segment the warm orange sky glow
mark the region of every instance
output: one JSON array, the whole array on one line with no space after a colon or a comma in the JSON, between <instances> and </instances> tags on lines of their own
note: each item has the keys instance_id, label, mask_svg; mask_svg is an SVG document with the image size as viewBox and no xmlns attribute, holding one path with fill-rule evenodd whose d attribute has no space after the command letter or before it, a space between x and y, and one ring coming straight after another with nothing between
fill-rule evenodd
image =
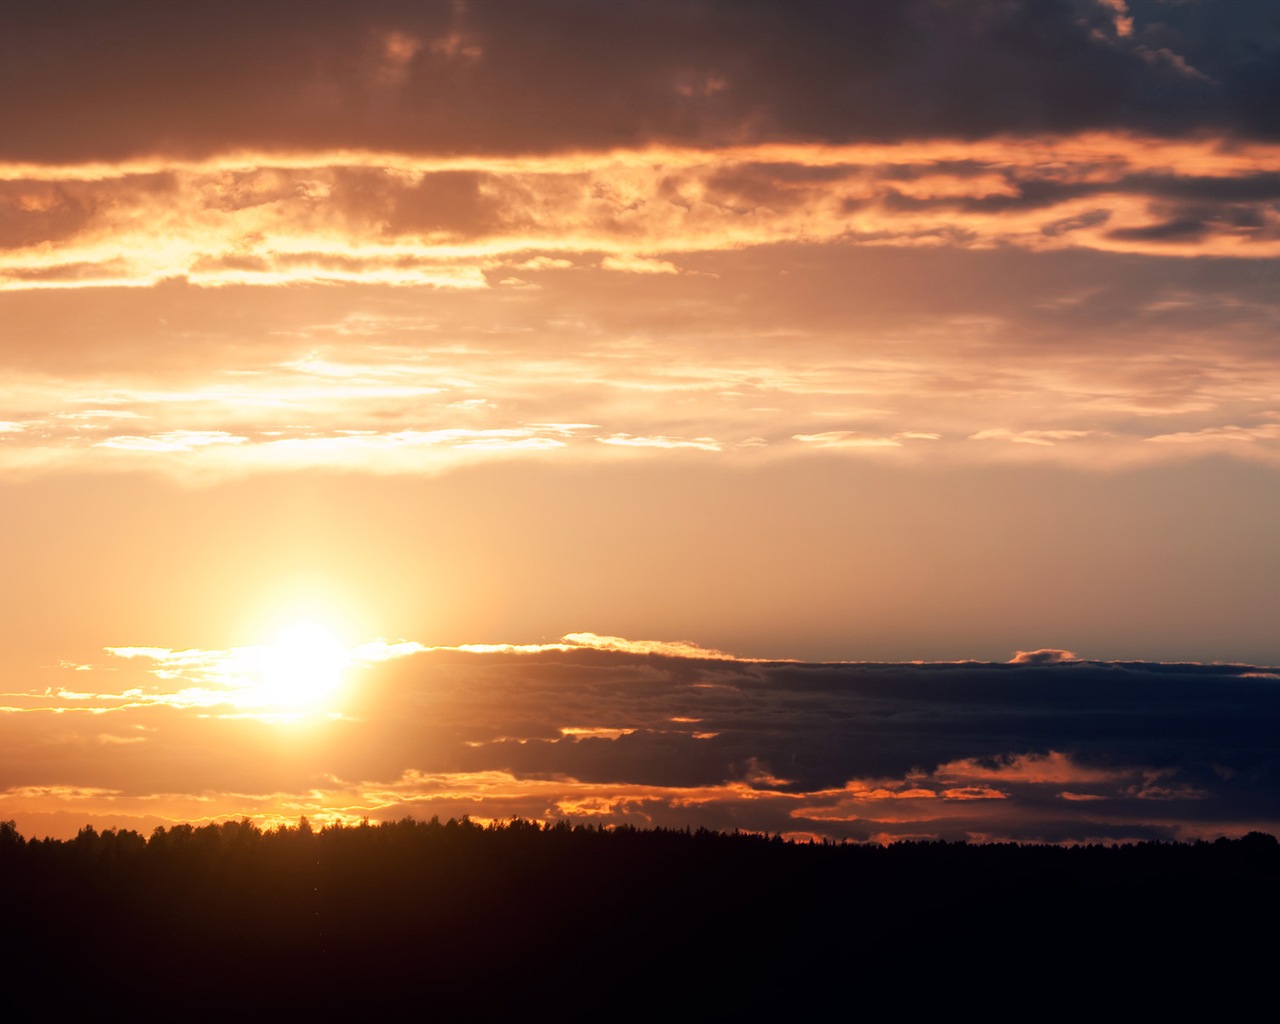
<instances>
[{"instance_id":1,"label":"warm orange sky glow","mask_svg":"<svg viewBox=\"0 0 1280 1024\"><path fill-rule=\"evenodd\" d=\"M1280 154L1273 5L1051 0L1035 4L530 3L324 3L301 25L290 4L15 4L0 62L0 508L6 589L0 603L1 728L13 751L0 778L0 813L72 833L84 814L98 821L455 813L677 822L679 808L723 824L865 838L904 834L1103 836L1165 827L1147 809L1159 803L1187 835L1228 822L1197 809L1222 797L1197 762L1042 732L792 778L805 750L748 741L784 708L762 697L739 732L692 706L718 671L771 680L784 662L1007 662L1015 652L1068 649L1087 659L1277 666L1274 592L1280 570ZM567 683L600 684L577 660L622 673L611 714ZM555 712L485 694L521 692L513 664L554 688ZM431 665L481 667L441 697ZM1046 687L1069 671L1061 660L1020 664ZM672 688L641 715L642 690L669 671ZM431 724L436 701L457 719L447 737ZM683 767L659 778L636 767L666 761ZM197 766L214 749L236 769ZM1055 815L1093 814L1072 833Z\"/></svg>"}]
</instances>

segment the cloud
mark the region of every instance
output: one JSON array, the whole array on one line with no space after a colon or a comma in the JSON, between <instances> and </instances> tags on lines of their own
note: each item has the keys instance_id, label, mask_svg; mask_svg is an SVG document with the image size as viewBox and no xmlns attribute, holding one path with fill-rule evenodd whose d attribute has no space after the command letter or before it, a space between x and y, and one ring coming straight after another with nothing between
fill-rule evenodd
<instances>
[{"instance_id":1,"label":"cloud","mask_svg":"<svg viewBox=\"0 0 1280 1024\"><path fill-rule=\"evenodd\" d=\"M708 451L721 451L724 445L713 438L678 438L662 436L643 437L626 434L616 434L611 436L594 438L600 443L625 447L654 448L667 450L684 448Z\"/></svg>"},{"instance_id":2,"label":"cloud","mask_svg":"<svg viewBox=\"0 0 1280 1024\"><path fill-rule=\"evenodd\" d=\"M866 448L901 448L904 441L929 440L941 440L941 434L916 431L905 431L886 437L864 436L857 431L847 430L821 432L817 434L801 434L793 435L793 439L812 446L825 449L834 448L838 449L847 448L855 449Z\"/></svg>"},{"instance_id":3,"label":"cloud","mask_svg":"<svg viewBox=\"0 0 1280 1024\"><path fill-rule=\"evenodd\" d=\"M684 274L618 275L586 262L569 273L537 272L538 293L486 287L434 293L432 304L413 303L397 286L368 284L201 288L175 281L149 288L57 293L10 292L0 298L8 325L0 344L7 375L2 420L23 427L0 435L0 471L11 478L37 472L156 473L200 484L300 467L385 475L437 474L495 458L592 465L703 449L739 466L863 452L921 466L1002 463L1071 466L1091 471L1186 462L1218 453L1253 462L1280 463L1272 406L1280 376L1269 346L1277 304L1262 262L1157 260L1125 254L908 249L786 243L700 254ZM193 445L199 437L244 438L243 442ZM535 260L546 254L523 248L512 260ZM547 429L550 423L583 424L570 432Z\"/></svg>"},{"instance_id":4,"label":"cloud","mask_svg":"<svg viewBox=\"0 0 1280 1024\"><path fill-rule=\"evenodd\" d=\"M1073 440L1091 435L1092 431L1067 429L1049 430L1030 430L1014 431L1007 428L988 428L969 435L969 440L1007 440L1014 443L1051 446L1062 440Z\"/></svg>"},{"instance_id":5,"label":"cloud","mask_svg":"<svg viewBox=\"0 0 1280 1024\"><path fill-rule=\"evenodd\" d=\"M638 255L628 255L624 256L607 256L602 259L601 264L602 268L607 270L634 273L651 274L672 274L679 273L679 268L669 261L650 258Z\"/></svg>"},{"instance_id":6,"label":"cloud","mask_svg":"<svg viewBox=\"0 0 1280 1024\"><path fill-rule=\"evenodd\" d=\"M623 652L633 654L651 654L671 657L734 660L734 655L706 648L690 642L654 641L634 641L612 636L602 636L588 632L568 633L563 639L566 643L598 650Z\"/></svg>"},{"instance_id":7,"label":"cloud","mask_svg":"<svg viewBox=\"0 0 1280 1024\"><path fill-rule=\"evenodd\" d=\"M1078 660L1076 655L1070 651L1046 648L1033 651L1017 651L1010 660L1009 664L1042 665L1070 663Z\"/></svg>"},{"instance_id":8,"label":"cloud","mask_svg":"<svg viewBox=\"0 0 1280 1024\"><path fill-rule=\"evenodd\" d=\"M1105 784L1123 780L1129 773L1107 768L1098 768L1078 763L1072 757L1050 749L1046 754L1028 754L985 759L964 759L939 766L933 774L937 778L950 782L997 781L1005 783L1033 783L1038 785L1089 784ZM1050 661L1025 662L1019 664L1054 664Z\"/></svg>"},{"instance_id":9,"label":"cloud","mask_svg":"<svg viewBox=\"0 0 1280 1024\"><path fill-rule=\"evenodd\" d=\"M1209 140L1136 139L1126 134L1080 135L848 144L737 145L717 150L652 146L570 156L458 157L341 150L282 155L266 151L189 160L53 166L0 163L0 208L13 222L8 245L0 246L0 288L7 290L153 285L174 278L205 286L359 282L450 289L486 289L512 277L498 268L544 270L598 258L602 270L640 275L681 276L684 254L784 243L896 246L1015 247L1038 251L1066 246L1184 256L1274 257L1280 249L1280 216L1274 211L1276 146L1257 142L1226 150ZM75 217L53 217L61 206L77 210Z\"/></svg>"},{"instance_id":10,"label":"cloud","mask_svg":"<svg viewBox=\"0 0 1280 1024\"><path fill-rule=\"evenodd\" d=\"M1153 436L1146 440L1163 444L1189 444L1227 442L1232 444L1276 440L1280 439L1280 423L1267 423L1248 427L1233 425L1218 427L1208 427L1195 431L1185 431Z\"/></svg>"},{"instance_id":11,"label":"cloud","mask_svg":"<svg viewBox=\"0 0 1280 1024\"><path fill-rule=\"evenodd\" d=\"M229 699L250 652L118 648L112 661L77 673L74 691L7 695L0 717L0 811L7 815L50 814L70 801L91 821L125 820L138 815L323 815L533 817L587 816L604 822L744 828L866 839L903 835L955 838L992 836L1071 842L1104 836L1208 837L1246 821L1274 828L1280 817L1274 780L1280 761L1274 738L1277 695L1271 673L1243 666L1063 663L1065 652L1005 664L812 664L746 661L686 643L646 642L580 632L550 644L441 647L379 642L357 649L345 686L321 714L265 715ZM183 698L195 689L224 692L221 704ZM95 692L94 679L111 678L115 696ZM53 749L75 750L75 758L48 759Z\"/></svg>"},{"instance_id":12,"label":"cloud","mask_svg":"<svg viewBox=\"0 0 1280 1024\"><path fill-rule=\"evenodd\" d=\"M601 150L656 140L698 145L805 139L825 142L1098 130L1174 135L1223 132L1244 138L1277 136L1277 116L1256 97L1270 95L1276 50L1264 5L1231 4L1206 17L1195 5L1134 6L1054 0L1028 5L970 5L921 0L889 5L809 4L801 11L758 5L524 3L482 2L458 5L335 4L306 27L273 6L191 2L178 14L158 20L145 5L73 4L73 19L38 4L15 5L8 28L17 55L0 73L0 115L8 127L2 149L13 158L36 161L117 158L163 151L178 156L270 146L282 151L343 147L493 153ZM86 105L83 97L119 94L127 103Z\"/></svg>"},{"instance_id":13,"label":"cloud","mask_svg":"<svg viewBox=\"0 0 1280 1024\"><path fill-rule=\"evenodd\" d=\"M162 452L187 452L204 446L222 444L243 444L249 439L232 435L224 431L195 431L177 430L149 436L123 435L112 436L96 444L102 447L139 451Z\"/></svg>"}]
</instances>

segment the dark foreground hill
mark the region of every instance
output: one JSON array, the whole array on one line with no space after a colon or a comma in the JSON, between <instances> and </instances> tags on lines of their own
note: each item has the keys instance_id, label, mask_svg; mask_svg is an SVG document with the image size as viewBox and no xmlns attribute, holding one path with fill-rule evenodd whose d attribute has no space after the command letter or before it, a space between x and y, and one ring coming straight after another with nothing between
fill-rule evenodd
<instances>
[{"instance_id":1,"label":"dark foreground hill","mask_svg":"<svg viewBox=\"0 0 1280 1024\"><path fill-rule=\"evenodd\" d=\"M0 872L5 990L34 996L41 1017L114 1010L138 1019L258 1019L315 1012L322 1019L512 1019L726 1019L979 1009L1050 1018L1078 1010L1147 1013L1160 1006L1237 1008L1273 974L1280 893L1280 846L1262 833L1212 843L1082 847L900 843L888 847L793 844L761 836L578 827L405 821L374 826L260 831L248 822L157 830L149 840L133 832L83 832L71 842L23 841L12 825L0 826Z\"/></svg>"}]
</instances>

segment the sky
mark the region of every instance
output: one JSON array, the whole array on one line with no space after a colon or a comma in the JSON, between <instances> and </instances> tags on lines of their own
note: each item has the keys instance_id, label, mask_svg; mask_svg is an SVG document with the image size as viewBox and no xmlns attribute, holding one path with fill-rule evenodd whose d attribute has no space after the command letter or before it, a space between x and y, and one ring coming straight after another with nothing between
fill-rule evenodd
<instances>
[{"instance_id":1,"label":"sky","mask_svg":"<svg viewBox=\"0 0 1280 1024\"><path fill-rule=\"evenodd\" d=\"M1274 667L1280 664L1280 4L1245 0L790 2L52 2L6 4L0 43L0 776L0 815L36 835L249 816L261 821L462 814L744 828L862 840L906 836L1086 839L1213 835L1280 823Z\"/></svg>"}]
</instances>

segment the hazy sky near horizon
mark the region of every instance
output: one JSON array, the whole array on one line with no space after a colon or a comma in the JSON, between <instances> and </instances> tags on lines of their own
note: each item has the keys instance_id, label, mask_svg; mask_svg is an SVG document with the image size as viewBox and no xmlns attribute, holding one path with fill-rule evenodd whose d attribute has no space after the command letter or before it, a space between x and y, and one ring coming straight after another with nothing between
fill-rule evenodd
<instances>
[{"instance_id":1,"label":"hazy sky near horizon","mask_svg":"<svg viewBox=\"0 0 1280 1024\"><path fill-rule=\"evenodd\" d=\"M288 628L314 623L344 644L550 644L570 634L686 642L752 659L1003 662L1019 650L1064 649L1088 659L1280 664L1280 262L1280 5L1266 2L864 2L53 3L8 3L0 33L0 367L0 663L11 728L26 719L30 694L60 723L58 692L115 694L120 650L152 650L155 671L195 672L205 654L268 645ZM49 752L50 775L0 786L99 786ZM964 756L1049 756L1045 740Z\"/></svg>"}]
</instances>

